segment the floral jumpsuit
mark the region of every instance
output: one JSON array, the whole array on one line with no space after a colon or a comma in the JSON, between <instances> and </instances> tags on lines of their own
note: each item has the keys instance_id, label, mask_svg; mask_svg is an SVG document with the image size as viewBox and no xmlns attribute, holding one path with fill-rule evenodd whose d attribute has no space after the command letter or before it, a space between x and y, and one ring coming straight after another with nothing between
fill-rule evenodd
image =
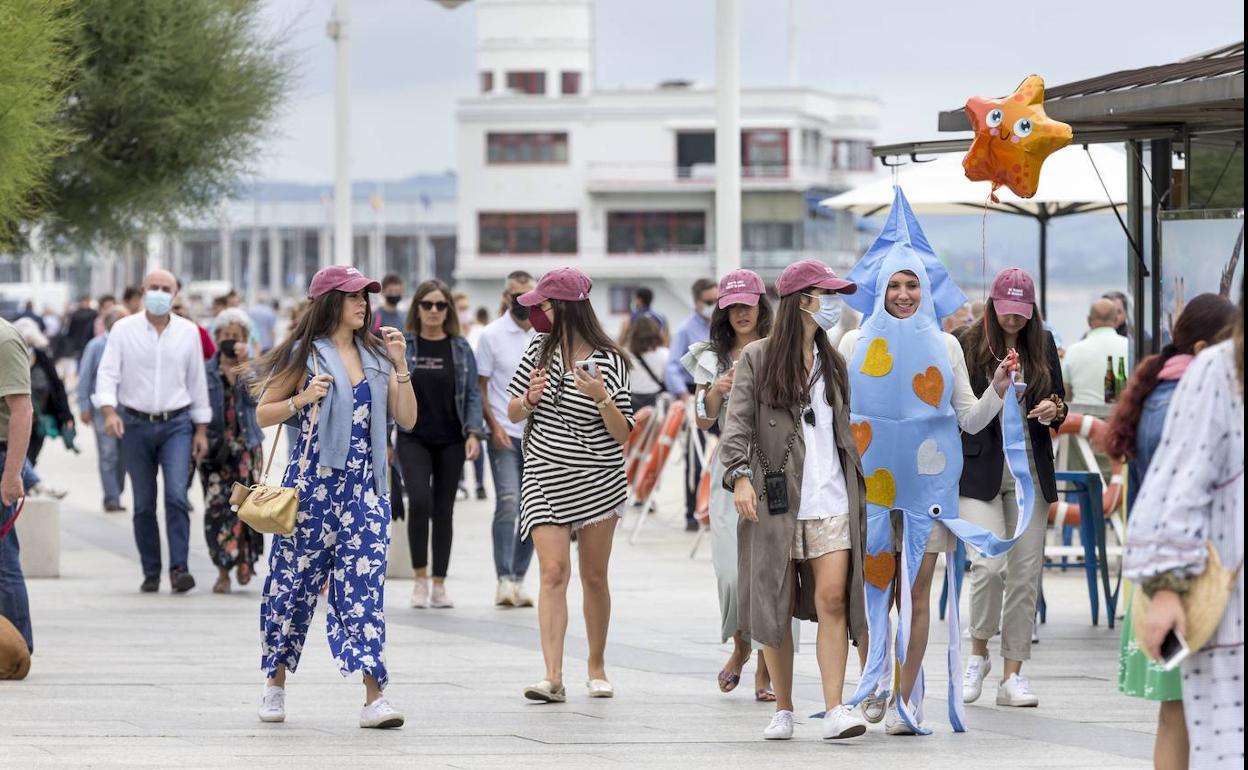
<instances>
[{"instance_id":1,"label":"floral jumpsuit","mask_svg":"<svg viewBox=\"0 0 1248 770\"><path fill-rule=\"evenodd\" d=\"M343 676L361 670L384 687L388 679L384 661L384 585L391 513L389 497L376 495L369 434L371 397L367 379L353 387L353 417L345 471L319 466L318 429L309 421L310 409L304 409L299 437L305 441L311 431L306 474L299 469L302 445L293 450L282 485L298 489L299 511L293 534L276 536L270 552L270 573L266 580L260 618L262 634L262 669L271 678L279 664L295 672L320 591L332 574L328 592L327 635L330 649Z\"/></svg>"}]
</instances>

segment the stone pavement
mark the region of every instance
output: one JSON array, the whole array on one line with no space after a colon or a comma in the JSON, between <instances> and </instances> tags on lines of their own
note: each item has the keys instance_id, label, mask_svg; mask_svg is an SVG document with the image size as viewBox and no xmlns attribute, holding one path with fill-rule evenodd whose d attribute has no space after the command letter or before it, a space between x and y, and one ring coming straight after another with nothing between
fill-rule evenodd
<instances>
[{"instance_id":1,"label":"stone pavement","mask_svg":"<svg viewBox=\"0 0 1248 770\"><path fill-rule=\"evenodd\" d=\"M192 569L201 585L188 595L143 595L128 514L102 514L89 434L81 456L71 456L59 445L46 449L38 467L50 483L72 488L62 507L62 578L29 581L37 650L29 679L0 683L0 767L225 767L272 764L282 767L402 766L407 767L535 767L558 763L571 766L734 767L779 762L798 767L844 762L913 767L1143 767L1150 763L1156 707L1116 693L1118 632L1091 626L1082 573L1046 574L1050 612L1027 672L1042 700L1038 709L1009 710L993 706L993 688L967 710L969 733L953 734L944 718L944 623L933 620L928 658L928 719L936 731L930 737L888 737L877 726L861 739L835 743L820 740L818 722L803 719L792 742L777 744L760 740L771 707L752 701L752 663L736 693L721 695L715 677L729 650L721 643L708 541L692 561L670 480L663 506L632 547L619 531L612 566L613 617L607 665L618 696L613 700L588 700L582 683L585 647L578 586L573 579L566 673L570 701L562 705L530 705L520 693L542 674L535 610L495 610L489 532L492 502L460 503L449 587L457 606L449 611L408 609L409 580L388 583L388 695L408 716L404 729L379 733L356 727L363 688L340 677L329 655L318 611L299 671L288 679L288 722L261 725L254 712L262 681L258 666L258 599L261 581L223 597L209 592L215 571L208 562L198 515L192 521ZM822 709L813 646L805 644L796 663L798 716ZM536 560L527 584L535 594ZM815 627L807 625L801 635L812 642Z\"/></svg>"}]
</instances>

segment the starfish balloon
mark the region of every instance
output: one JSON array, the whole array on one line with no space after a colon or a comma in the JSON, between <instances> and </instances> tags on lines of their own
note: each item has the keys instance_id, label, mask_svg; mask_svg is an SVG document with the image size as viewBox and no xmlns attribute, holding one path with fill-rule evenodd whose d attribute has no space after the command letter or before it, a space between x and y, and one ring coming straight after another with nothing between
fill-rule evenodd
<instances>
[{"instance_id":1,"label":"starfish balloon","mask_svg":"<svg viewBox=\"0 0 1248 770\"><path fill-rule=\"evenodd\" d=\"M1033 197L1038 189L1041 167L1047 157L1071 142L1073 133L1070 125L1048 118L1043 108L1045 90L1043 78L1032 74L1022 82L1012 95L1002 98L973 97L967 101L965 111L976 135L963 161L965 175L972 181L988 181L992 183L992 202L998 202L994 192L1004 185L1023 199Z\"/></svg>"}]
</instances>

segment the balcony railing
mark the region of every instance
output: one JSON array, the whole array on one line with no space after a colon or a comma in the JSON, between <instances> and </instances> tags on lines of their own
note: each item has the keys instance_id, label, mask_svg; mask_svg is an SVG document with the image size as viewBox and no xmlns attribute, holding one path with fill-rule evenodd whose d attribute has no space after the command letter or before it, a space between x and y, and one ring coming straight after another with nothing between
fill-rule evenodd
<instances>
[{"instance_id":1,"label":"balcony railing","mask_svg":"<svg viewBox=\"0 0 1248 770\"><path fill-rule=\"evenodd\" d=\"M586 166L588 183L591 189L606 190L624 190L659 189L670 190L693 189L701 190L712 189L715 183L716 167L712 162L684 166L662 162L640 163L614 162L591 162ZM741 167L741 179L745 189L803 189L809 187L832 187L844 185L847 172L820 166L792 164L771 165L745 165Z\"/></svg>"}]
</instances>

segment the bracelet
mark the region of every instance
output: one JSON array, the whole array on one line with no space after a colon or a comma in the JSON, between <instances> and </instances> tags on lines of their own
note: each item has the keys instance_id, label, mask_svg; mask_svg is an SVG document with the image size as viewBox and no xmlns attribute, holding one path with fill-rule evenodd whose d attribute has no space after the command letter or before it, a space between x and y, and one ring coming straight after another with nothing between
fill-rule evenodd
<instances>
[{"instance_id":1,"label":"bracelet","mask_svg":"<svg viewBox=\"0 0 1248 770\"><path fill-rule=\"evenodd\" d=\"M729 481L733 483L740 478L753 479L753 469L748 465L741 465L734 469L729 474Z\"/></svg>"},{"instance_id":2,"label":"bracelet","mask_svg":"<svg viewBox=\"0 0 1248 770\"><path fill-rule=\"evenodd\" d=\"M398 383L405 384L411 381L411 372L409 371L401 374L396 374L396 378Z\"/></svg>"},{"instance_id":3,"label":"bracelet","mask_svg":"<svg viewBox=\"0 0 1248 770\"><path fill-rule=\"evenodd\" d=\"M295 403L293 395L288 400L287 404L289 412L292 416L298 412L298 408Z\"/></svg>"},{"instance_id":4,"label":"bracelet","mask_svg":"<svg viewBox=\"0 0 1248 770\"><path fill-rule=\"evenodd\" d=\"M608 406L614 403L611 396L609 394L607 397L600 401L595 402L596 407L600 410L604 410Z\"/></svg>"},{"instance_id":5,"label":"bracelet","mask_svg":"<svg viewBox=\"0 0 1248 770\"><path fill-rule=\"evenodd\" d=\"M537 407L540 403L540 399L536 402L530 401L528 393L526 393L523 400L525 404L529 407L529 411L531 411Z\"/></svg>"}]
</instances>

